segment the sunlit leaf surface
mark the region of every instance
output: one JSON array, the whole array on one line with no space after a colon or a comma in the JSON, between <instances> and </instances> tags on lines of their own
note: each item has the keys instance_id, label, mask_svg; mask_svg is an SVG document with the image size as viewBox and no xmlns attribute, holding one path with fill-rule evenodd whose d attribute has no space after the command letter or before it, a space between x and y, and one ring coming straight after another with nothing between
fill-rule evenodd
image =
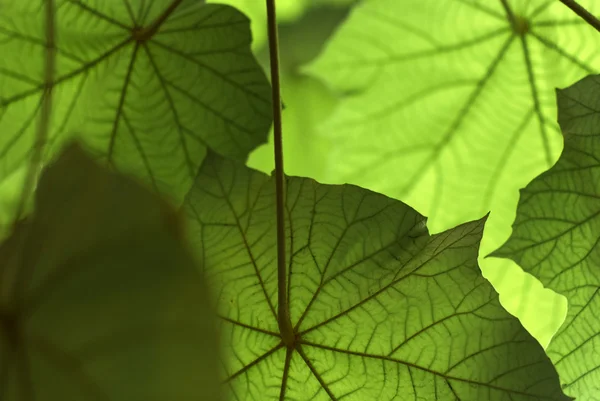
<instances>
[{"instance_id":1,"label":"sunlit leaf surface","mask_svg":"<svg viewBox=\"0 0 600 401\"><path fill-rule=\"evenodd\" d=\"M600 239L600 125L600 76L592 75L566 89L558 91L559 122L564 134L564 152L554 167L534 180L522 191L512 235L509 240L494 256L510 257L548 287L567 297L569 304L567 319L549 346L548 353L555 363L565 387L565 392L580 401L598 401L600 396L600 263L598 243Z\"/></svg>"},{"instance_id":2,"label":"sunlit leaf surface","mask_svg":"<svg viewBox=\"0 0 600 401\"><path fill-rule=\"evenodd\" d=\"M556 372L540 345L499 304L497 294L477 267L477 252L485 220L468 223L430 237L423 217L403 203L357 187L323 185L306 178L288 177L286 187L287 262L286 267L290 314L296 335L295 344L288 348L282 343L278 327L274 181L267 175L210 153L204 162L183 207L190 221L190 237L211 287L217 305L225 349L222 373L233 400L453 400L473 401L490 400L566 400L560 388Z\"/></svg>"},{"instance_id":3,"label":"sunlit leaf surface","mask_svg":"<svg viewBox=\"0 0 600 401\"><path fill-rule=\"evenodd\" d=\"M98 159L122 171L131 172L141 177L156 189L180 199L188 189L207 149L242 160L259 144L265 142L271 121L269 82L249 51L251 39L248 19L233 7L208 4L195 0L178 0L82 1L78 0L24 1L0 0L0 176L0 180L6 178L28 158L34 143L35 133L41 121L40 110L45 87L52 87L52 112L47 130L49 142L56 144L76 134ZM53 81L48 83L46 63L52 48L56 48ZM45 31L49 21L53 21L54 29Z\"/></svg>"},{"instance_id":4,"label":"sunlit leaf surface","mask_svg":"<svg viewBox=\"0 0 600 401\"><path fill-rule=\"evenodd\" d=\"M373 0L360 3L309 71L324 80L333 90L348 95L322 131L337 145L330 155L330 174L321 181L329 183L353 183L407 202L428 217L432 232L439 232L492 211L482 248L485 253L493 251L508 237L520 188L553 164L559 155L562 143L556 119L555 88L566 86L586 75L600 69L600 43L598 33L557 0L506 0L516 23L511 25L501 0ZM510 309L532 325L527 326L545 344L565 313L560 306L549 317L541 315L535 303L523 308L527 293L523 291L521 300L513 302ZM493 283L523 282L517 288L535 288L528 277L508 276L504 272L517 271L511 262L482 261L483 270ZM543 311L562 304L549 294L538 292ZM580 0L579 4L600 15L600 1ZM509 297L510 288L498 284L498 290ZM547 332L548 319L554 328Z\"/></svg>"}]
</instances>

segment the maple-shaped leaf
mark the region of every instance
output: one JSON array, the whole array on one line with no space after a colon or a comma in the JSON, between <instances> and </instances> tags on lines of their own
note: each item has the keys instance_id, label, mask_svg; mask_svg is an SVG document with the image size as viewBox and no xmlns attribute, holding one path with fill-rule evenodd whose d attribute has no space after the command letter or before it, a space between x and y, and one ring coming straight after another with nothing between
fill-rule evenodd
<instances>
[{"instance_id":1,"label":"maple-shaped leaf","mask_svg":"<svg viewBox=\"0 0 600 401\"><path fill-rule=\"evenodd\" d=\"M543 285L567 297L569 304L567 318L547 349L559 372L565 391L579 401L598 401L600 396L600 261L599 257L600 225L600 105L600 75L591 75L565 89L557 91L558 107L558 120L564 135L564 151L555 166L535 179L522 191L512 235L506 243L491 256L510 258L541 281Z\"/></svg>"},{"instance_id":2,"label":"maple-shaped leaf","mask_svg":"<svg viewBox=\"0 0 600 401\"><path fill-rule=\"evenodd\" d=\"M324 52L307 70L325 82L336 92L346 95L333 116L322 128L322 133L336 146L321 157L328 161L328 175L314 178L327 183L351 183L403 200L428 217L430 231L438 232L479 217L492 210L481 249L487 254L500 246L510 234L510 227L518 199L518 190L553 164L560 154L562 140L556 120L555 87L564 87L588 74L600 71L600 43L597 31L557 0L371 0L361 2L331 40ZM503 304L520 317L541 342L547 343L564 317L563 303L524 274L509 260L480 260L484 273L503 296ZM600 2L596 0L577 0L592 13L600 16Z\"/></svg>"},{"instance_id":3,"label":"maple-shaped leaf","mask_svg":"<svg viewBox=\"0 0 600 401\"><path fill-rule=\"evenodd\" d=\"M360 3L341 27L320 56L307 70L322 79L334 90L348 95L322 131L337 143L330 159L331 173L328 181L348 182L406 201L428 216L432 230L439 231L483 215L554 163L561 150L560 132L555 121L554 87L564 86L600 68L600 47L596 31L559 1L537 0L373 0ZM594 0L582 0L581 4L594 13L600 13L600 3ZM516 24L511 23L503 4L507 4Z\"/></svg>"},{"instance_id":4,"label":"maple-shaped leaf","mask_svg":"<svg viewBox=\"0 0 600 401\"><path fill-rule=\"evenodd\" d=\"M433 236L428 234L424 217L403 203L355 186L322 185L308 178L286 177L285 212L287 259L286 267L287 287L278 289L276 238L275 187L272 177L211 153L205 159L183 209L190 222L189 236L211 288L220 319L224 351L222 375L231 399L248 401L269 400L439 400L488 401L499 400L567 400L560 388L556 371L540 345L499 304L497 293L482 276L476 261L485 218ZM286 292L295 339L288 348L282 341L277 320L278 290Z\"/></svg>"},{"instance_id":5,"label":"maple-shaped leaf","mask_svg":"<svg viewBox=\"0 0 600 401\"><path fill-rule=\"evenodd\" d=\"M158 190L180 200L189 188L207 148L243 161L253 148L266 141L271 121L270 83L250 52L251 37L248 18L230 6L207 4L197 0L134 0L124 1L42 0L24 1L0 0L0 146L0 180L6 178L28 158L35 143L37 130L44 129L48 144L54 147L75 134L97 158L121 171L134 173Z\"/></svg>"},{"instance_id":6,"label":"maple-shaped leaf","mask_svg":"<svg viewBox=\"0 0 600 401\"><path fill-rule=\"evenodd\" d=\"M70 147L43 173L37 189L34 215L18 224L10 237L0 245L0 401L114 401L199 399L213 401L221 400L215 369L218 359L213 310L209 308L205 285L190 254L183 243L180 224L176 213L164 201L132 181L98 166L77 147Z\"/></svg>"}]
</instances>

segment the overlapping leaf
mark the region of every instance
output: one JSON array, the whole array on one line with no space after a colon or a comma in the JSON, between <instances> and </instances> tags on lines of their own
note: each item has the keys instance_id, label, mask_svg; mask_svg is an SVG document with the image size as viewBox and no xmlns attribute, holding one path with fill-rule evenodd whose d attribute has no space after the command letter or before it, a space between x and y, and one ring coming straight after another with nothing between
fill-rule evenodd
<instances>
[{"instance_id":1,"label":"overlapping leaf","mask_svg":"<svg viewBox=\"0 0 600 401\"><path fill-rule=\"evenodd\" d=\"M220 400L214 367L218 363L213 312L209 309L204 284L191 257L183 245L177 215L160 199L134 182L97 166L77 148L70 148L42 176L36 195L36 212L30 219L20 222L10 238L0 246L0 400L7 401L109 400L113 401L198 399L213 401Z\"/></svg>"},{"instance_id":2,"label":"overlapping leaf","mask_svg":"<svg viewBox=\"0 0 600 401\"><path fill-rule=\"evenodd\" d=\"M410 193L419 210L429 217L433 230L438 231L482 215L491 209L492 199L502 199L507 190L515 191L553 163L560 151L560 134L555 123L554 87L567 85L584 75L600 68L600 54L596 31L557 1L539 0L508 0L511 11L520 22L518 29L511 26L501 1L461 0L374 0L361 3L333 38L323 54L309 69L336 90L350 94L326 128L326 134L335 138L338 148L332 157L332 180L356 184L404 200ZM588 0L580 2L594 12L600 12L600 3Z\"/></svg>"},{"instance_id":3,"label":"overlapping leaf","mask_svg":"<svg viewBox=\"0 0 600 401\"><path fill-rule=\"evenodd\" d=\"M561 137L556 121L554 87L563 87L588 74L600 70L600 45L596 31L557 0L506 0L518 23L513 27L500 0L374 0L362 2L340 29L323 54L309 69L337 91L348 95L331 120L321 131L337 144L335 150L323 156L329 159L330 175L320 180L329 183L352 183L403 200L428 217L431 231L439 232L492 211L482 246L488 253L497 248L509 235L520 188L551 166L561 151ZM504 272L517 270L511 261L481 261L483 271L503 295L514 297L511 289L536 287L526 276L506 276ZM529 329L545 344L550 336L535 304L527 306L517 301L511 310L532 324ZM600 13L600 1L580 0L580 4L596 14ZM539 301L549 310L561 303L546 293ZM559 307L551 320L559 321L564 309ZM502 285L517 280L525 285ZM532 294L522 293L522 301Z\"/></svg>"},{"instance_id":4,"label":"overlapping leaf","mask_svg":"<svg viewBox=\"0 0 600 401\"><path fill-rule=\"evenodd\" d=\"M205 158L195 184L183 205L191 224L190 235L217 303L226 350L222 373L234 400L466 400L566 400L560 388L556 372L540 345L499 304L496 292L481 275L476 261L484 220L475 221L434 236L428 234L423 217L403 203L354 186L327 186L305 178L288 177L286 184L287 275L290 315L297 335L294 347L284 347L278 334L274 183L271 177L211 153Z\"/></svg>"},{"instance_id":5,"label":"overlapping leaf","mask_svg":"<svg viewBox=\"0 0 600 401\"><path fill-rule=\"evenodd\" d=\"M255 0L208 0L209 3L222 3L231 5L239 9L250 17L253 37L253 48L257 50L265 46L267 35L266 10L265 1ZM341 6L344 7L356 2L358 0L279 0L277 3L277 11L278 21L285 23L293 21L301 17L304 12L311 7L317 7L325 5Z\"/></svg>"},{"instance_id":6,"label":"overlapping leaf","mask_svg":"<svg viewBox=\"0 0 600 401\"><path fill-rule=\"evenodd\" d=\"M580 401L600 401L600 261L599 257L600 223L600 76L594 75L585 78L567 89L558 91L559 123L564 134L565 142L563 154L554 167L530 183L522 192L512 235L507 243L492 255L510 257L526 270L541 280L544 285L566 296L569 302L567 319L549 346L548 353L556 365L567 393Z\"/></svg>"},{"instance_id":7,"label":"overlapping leaf","mask_svg":"<svg viewBox=\"0 0 600 401\"><path fill-rule=\"evenodd\" d=\"M244 161L251 149L266 140L271 118L268 81L250 53L249 21L243 14L229 6L207 4L197 0L133 0L116 2L95 0L14 1L2 0L0 6L0 181L8 176L29 157L39 123L40 106L45 88L52 87L52 113L48 130L49 142L56 144L76 133L97 157L120 170L137 174L160 191L181 199L188 189L207 148ZM54 55L56 68L52 82L47 82L46 59ZM50 20L54 27L46 32Z\"/></svg>"}]
</instances>

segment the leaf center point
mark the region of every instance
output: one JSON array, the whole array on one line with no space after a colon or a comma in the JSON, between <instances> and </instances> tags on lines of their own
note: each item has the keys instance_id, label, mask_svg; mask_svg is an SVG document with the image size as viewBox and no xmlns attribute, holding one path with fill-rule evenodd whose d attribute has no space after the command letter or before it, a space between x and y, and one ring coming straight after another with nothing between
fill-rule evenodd
<instances>
[{"instance_id":1,"label":"leaf center point","mask_svg":"<svg viewBox=\"0 0 600 401\"><path fill-rule=\"evenodd\" d=\"M137 26L132 29L131 33L132 37L136 42L141 43L145 42L151 39L152 37L156 32L154 28L152 26L148 27Z\"/></svg>"},{"instance_id":2,"label":"leaf center point","mask_svg":"<svg viewBox=\"0 0 600 401\"><path fill-rule=\"evenodd\" d=\"M515 14L514 17L514 21L512 25L513 30L517 35L521 36L525 36L530 30L530 22L527 18L517 14Z\"/></svg>"}]
</instances>

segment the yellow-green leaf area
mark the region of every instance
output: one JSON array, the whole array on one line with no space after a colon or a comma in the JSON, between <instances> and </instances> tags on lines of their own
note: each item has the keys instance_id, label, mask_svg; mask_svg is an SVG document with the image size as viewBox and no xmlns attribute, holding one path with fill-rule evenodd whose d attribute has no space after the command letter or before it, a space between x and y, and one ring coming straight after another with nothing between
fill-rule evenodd
<instances>
[{"instance_id":1,"label":"yellow-green leaf area","mask_svg":"<svg viewBox=\"0 0 600 401\"><path fill-rule=\"evenodd\" d=\"M243 401L274 400L435 400L446 401L514 400L568 400L561 391L556 371L539 343L501 306L494 288L483 278L476 261L485 219L467 223L434 236L428 233L424 217L406 204L352 185L325 185L308 178L287 177L285 195L286 256L285 271L287 287L278 288L275 218L275 185L272 177L211 153L204 161L183 209L189 220L189 235L217 307L224 349L221 374L230 398ZM278 291L286 292L296 341L289 347L283 344L277 321Z\"/></svg>"},{"instance_id":2,"label":"yellow-green leaf area","mask_svg":"<svg viewBox=\"0 0 600 401\"><path fill-rule=\"evenodd\" d=\"M171 196L179 202L189 188L207 149L244 161L251 150L266 140L271 121L271 102L268 80L250 52L251 37L248 18L230 6L207 4L194 0L132 0L124 1L36 0L32 1L1 1L0 21L0 181L9 176L30 157L40 123L47 134L46 157L54 154L63 141L74 136L100 161L118 170L136 175L157 191ZM48 120L40 118L42 101L51 95L51 113ZM54 67L47 61L52 56Z\"/></svg>"},{"instance_id":3,"label":"yellow-green leaf area","mask_svg":"<svg viewBox=\"0 0 600 401\"><path fill-rule=\"evenodd\" d=\"M600 178L600 75L591 75L566 88L557 91L558 105L558 120L564 136L564 150L556 165L533 181L522 191L511 237L493 256L506 257L515 261L525 270L536 277L547 287L565 296L569 303L567 319L551 342L547 350L557 368L566 393L581 401L596 401L600 392L600 262L598 257L600 236L600 189L598 185Z\"/></svg>"},{"instance_id":4,"label":"yellow-green leaf area","mask_svg":"<svg viewBox=\"0 0 600 401\"><path fill-rule=\"evenodd\" d=\"M482 1L478 0L373 0L360 3L308 71L326 82L332 90L345 97L329 121L322 126L321 133L337 145L326 156L329 162L328 175L319 178L326 183L351 183L403 200L428 217L432 232L439 232L491 212L482 246L483 255L493 251L508 238L520 189L539 174L552 166L560 153L562 142L556 119L555 90L600 69L600 45L598 33L559 1L535 0ZM564 314L564 305L524 274L507 276L505 272L519 270L510 261L481 261L482 269L506 300L511 299L510 310L519 316L542 343L547 344ZM580 0L580 4L595 14L600 14L600 3L592 0ZM515 295L513 288L538 288L532 298L530 290ZM524 307L528 297L536 300ZM541 315L540 310L552 312Z\"/></svg>"}]
</instances>

